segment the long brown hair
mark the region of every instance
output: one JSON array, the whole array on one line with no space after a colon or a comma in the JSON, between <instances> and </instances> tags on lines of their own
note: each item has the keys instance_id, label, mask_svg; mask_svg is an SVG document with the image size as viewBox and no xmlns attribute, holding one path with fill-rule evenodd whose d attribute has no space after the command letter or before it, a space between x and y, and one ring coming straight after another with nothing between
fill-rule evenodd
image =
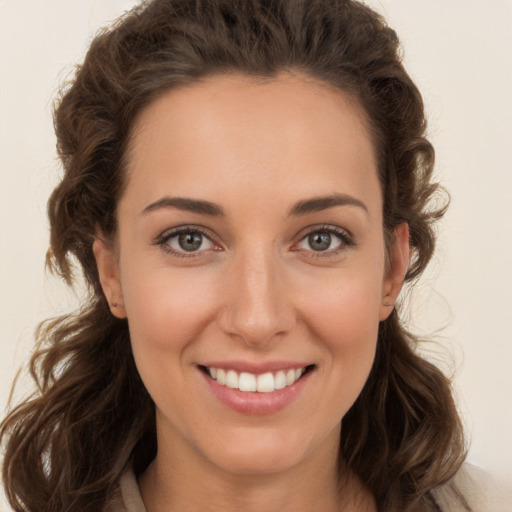
<instances>
[{"instance_id":1,"label":"long brown hair","mask_svg":"<svg viewBox=\"0 0 512 512\"><path fill-rule=\"evenodd\" d=\"M140 473L156 455L155 408L139 377L132 356L127 322L112 317L100 285L91 245L98 230L112 238L116 232L116 206L124 188L126 156L131 128L141 110L163 92L217 73L239 72L260 76L274 76L285 70L297 70L355 96L367 113L377 153L384 203L384 231L389 245L393 228L407 221L413 253L406 280L414 280L422 273L434 252L435 238L432 224L444 214L445 206L435 207L432 200L439 188L432 178L435 152L426 137L426 123L421 95L401 64L399 40L381 17L365 5L351 0L154 0L140 5L94 39L83 64L64 88L55 110L55 127L64 176L47 203L52 235L47 264L71 284L75 267L82 269L90 293L81 311L42 324L37 333L38 344L29 366L38 389L30 399L14 408L0 426L5 449L3 479L7 497L15 510L37 512L100 511L129 459ZM464 439L449 380L416 352L417 339L402 326L397 309L380 325L375 363L362 393L342 421L341 457L372 491L381 511L435 510L430 492L453 477L464 457Z\"/></svg>"}]
</instances>

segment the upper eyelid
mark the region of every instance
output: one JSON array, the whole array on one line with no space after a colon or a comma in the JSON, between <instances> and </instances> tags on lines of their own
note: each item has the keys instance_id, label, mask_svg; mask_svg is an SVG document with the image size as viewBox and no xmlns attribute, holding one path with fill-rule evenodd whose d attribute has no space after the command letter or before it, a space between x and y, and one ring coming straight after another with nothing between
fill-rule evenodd
<instances>
[{"instance_id":1,"label":"upper eyelid","mask_svg":"<svg viewBox=\"0 0 512 512\"><path fill-rule=\"evenodd\" d=\"M292 249L294 251L299 251L303 253L308 253L311 257L318 258L331 258L338 255L345 250L352 248L356 245L353 235L347 230L338 226L330 225L324 225L318 226L311 226L311 228L304 233L303 231L298 241L293 244ZM296 247L309 236L314 233L318 233L319 232L327 232L333 234L341 240L339 246L332 249L328 249L324 251L315 251L312 249L305 249Z\"/></svg>"},{"instance_id":2,"label":"upper eyelid","mask_svg":"<svg viewBox=\"0 0 512 512\"><path fill-rule=\"evenodd\" d=\"M155 238L155 244L163 244L169 239L182 233L191 232L197 232L209 239L214 245L221 246L222 244L218 241L218 237L207 228L197 225L192 224L188 225L186 224L167 229ZM303 228L293 237L295 241L291 245L295 245L300 242L313 233L320 232L329 232L339 237L345 242L349 241L350 243L354 243L353 235L346 229L338 226L327 224L315 224ZM200 253L204 251L198 251L195 254ZM192 251L190 255L194 254ZM325 251L327 254L329 251Z\"/></svg>"},{"instance_id":3,"label":"upper eyelid","mask_svg":"<svg viewBox=\"0 0 512 512\"><path fill-rule=\"evenodd\" d=\"M344 236L352 241L354 237L350 231L344 228L334 225L324 224L322 225L314 225L306 227L299 231L295 238L299 238L299 241L303 240L307 236L313 233L320 232L328 232L342 237Z\"/></svg>"},{"instance_id":4,"label":"upper eyelid","mask_svg":"<svg viewBox=\"0 0 512 512\"><path fill-rule=\"evenodd\" d=\"M170 228L164 231L156 237L156 241L162 241L173 237L180 234L190 232L197 232L211 240L212 242L216 243L215 241L217 237L209 230L201 226L193 225L183 225Z\"/></svg>"},{"instance_id":5,"label":"upper eyelid","mask_svg":"<svg viewBox=\"0 0 512 512\"><path fill-rule=\"evenodd\" d=\"M210 230L207 229L200 226L192 225L181 225L166 230L156 237L154 241L154 245L159 246L168 253L177 256L190 258L191 257L198 257L204 253L217 250L220 244L218 242L215 236L211 234ZM177 250L167 243L172 238L186 232L194 232L199 233L210 241L214 248L211 248L188 252L184 250Z\"/></svg>"},{"instance_id":6,"label":"upper eyelid","mask_svg":"<svg viewBox=\"0 0 512 512\"><path fill-rule=\"evenodd\" d=\"M174 258L192 262L207 255L211 255L211 253L219 250L219 245L214 236L211 235L209 230L200 226L192 225L182 225L171 228L165 230L153 240L153 245L165 253L169 256ZM210 241L212 247L195 251L188 251L175 248L169 242L171 239L181 234L193 232L199 233Z\"/></svg>"}]
</instances>

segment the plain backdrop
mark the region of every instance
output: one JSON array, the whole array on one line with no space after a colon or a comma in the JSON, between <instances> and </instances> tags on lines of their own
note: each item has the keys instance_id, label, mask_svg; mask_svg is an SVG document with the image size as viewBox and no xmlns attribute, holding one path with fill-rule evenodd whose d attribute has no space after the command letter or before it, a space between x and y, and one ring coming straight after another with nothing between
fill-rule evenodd
<instances>
[{"instance_id":1,"label":"plain backdrop","mask_svg":"<svg viewBox=\"0 0 512 512\"><path fill-rule=\"evenodd\" d=\"M436 340L423 349L447 370L455 372L454 380L460 407L471 438L470 460L493 473L498 478L512 483L512 255L512 0L374 0L366 2L384 14L403 42L406 66L423 93L430 121L430 136L437 150L437 176L452 194L451 208L440 226L439 246L435 260L413 296L412 327L421 334ZM135 0L0 0L0 408L3 416L14 374L27 361L33 342L33 330L39 321L73 309L79 297L44 272L44 262L48 239L46 200L59 175L51 117L52 103L59 83L73 71L73 65L81 60L95 31L135 4ZM28 389L27 379L21 381L20 392Z\"/></svg>"}]
</instances>

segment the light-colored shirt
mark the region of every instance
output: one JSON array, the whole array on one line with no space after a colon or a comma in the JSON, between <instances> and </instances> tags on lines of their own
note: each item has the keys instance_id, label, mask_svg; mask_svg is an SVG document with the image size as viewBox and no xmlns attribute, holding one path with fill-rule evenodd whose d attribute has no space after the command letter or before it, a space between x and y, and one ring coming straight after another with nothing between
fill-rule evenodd
<instances>
[{"instance_id":1,"label":"light-colored shirt","mask_svg":"<svg viewBox=\"0 0 512 512\"><path fill-rule=\"evenodd\" d=\"M472 508L472 512L512 512L512 494L502 487L498 486L487 473L472 465L465 464L452 480ZM103 512L146 512L135 476L131 468L127 467L120 480L118 488L107 504ZM450 483L432 492L441 511L446 512L466 512L466 509L460 504L453 491Z\"/></svg>"}]
</instances>

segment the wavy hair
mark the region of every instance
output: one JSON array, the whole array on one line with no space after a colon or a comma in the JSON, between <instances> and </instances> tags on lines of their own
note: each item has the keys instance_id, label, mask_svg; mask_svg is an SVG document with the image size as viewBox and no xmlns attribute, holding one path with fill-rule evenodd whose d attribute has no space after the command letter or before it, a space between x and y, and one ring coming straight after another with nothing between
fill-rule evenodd
<instances>
[{"instance_id":1,"label":"wavy hair","mask_svg":"<svg viewBox=\"0 0 512 512\"><path fill-rule=\"evenodd\" d=\"M88 298L79 312L42 323L37 332L37 346L29 367L37 387L30 399L13 408L0 427L5 450L3 480L9 502L16 511L45 512L100 511L129 459L140 474L156 454L155 409L137 372L131 350L127 321L113 318L101 289L92 247L97 230L112 238L116 232L116 207L125 185L126 156L133 124L140 111L162 93L210 75L234 72L271 78L284 71L299 71L356 97L367 114L376 150L383 197L384 230L388 244L392 243L392 229L402 222L409 223L412 258L405 280L414 280L423 272L433 253L435 242L434 223L444 214L445 206L434 206L439 185L433 181L434 149L426 137L426 122L421 95L402 65L399 39L379 15L363 4L352 0L156 0L144 2L98 34L72 80L64 87L55 108L55 128L64 174L47 203L52 235L46 263L71 285L75 267L81 268L88 287ZM448 378L416 352L417 339L403 327L396 309L380 326L375 362L364 389L342 421L341 455L343 462L358 475L375 496L380 511L437 510L430 492L447 482L459 468L466 454L463 434Z\"/></svg>"}]
</instances>

